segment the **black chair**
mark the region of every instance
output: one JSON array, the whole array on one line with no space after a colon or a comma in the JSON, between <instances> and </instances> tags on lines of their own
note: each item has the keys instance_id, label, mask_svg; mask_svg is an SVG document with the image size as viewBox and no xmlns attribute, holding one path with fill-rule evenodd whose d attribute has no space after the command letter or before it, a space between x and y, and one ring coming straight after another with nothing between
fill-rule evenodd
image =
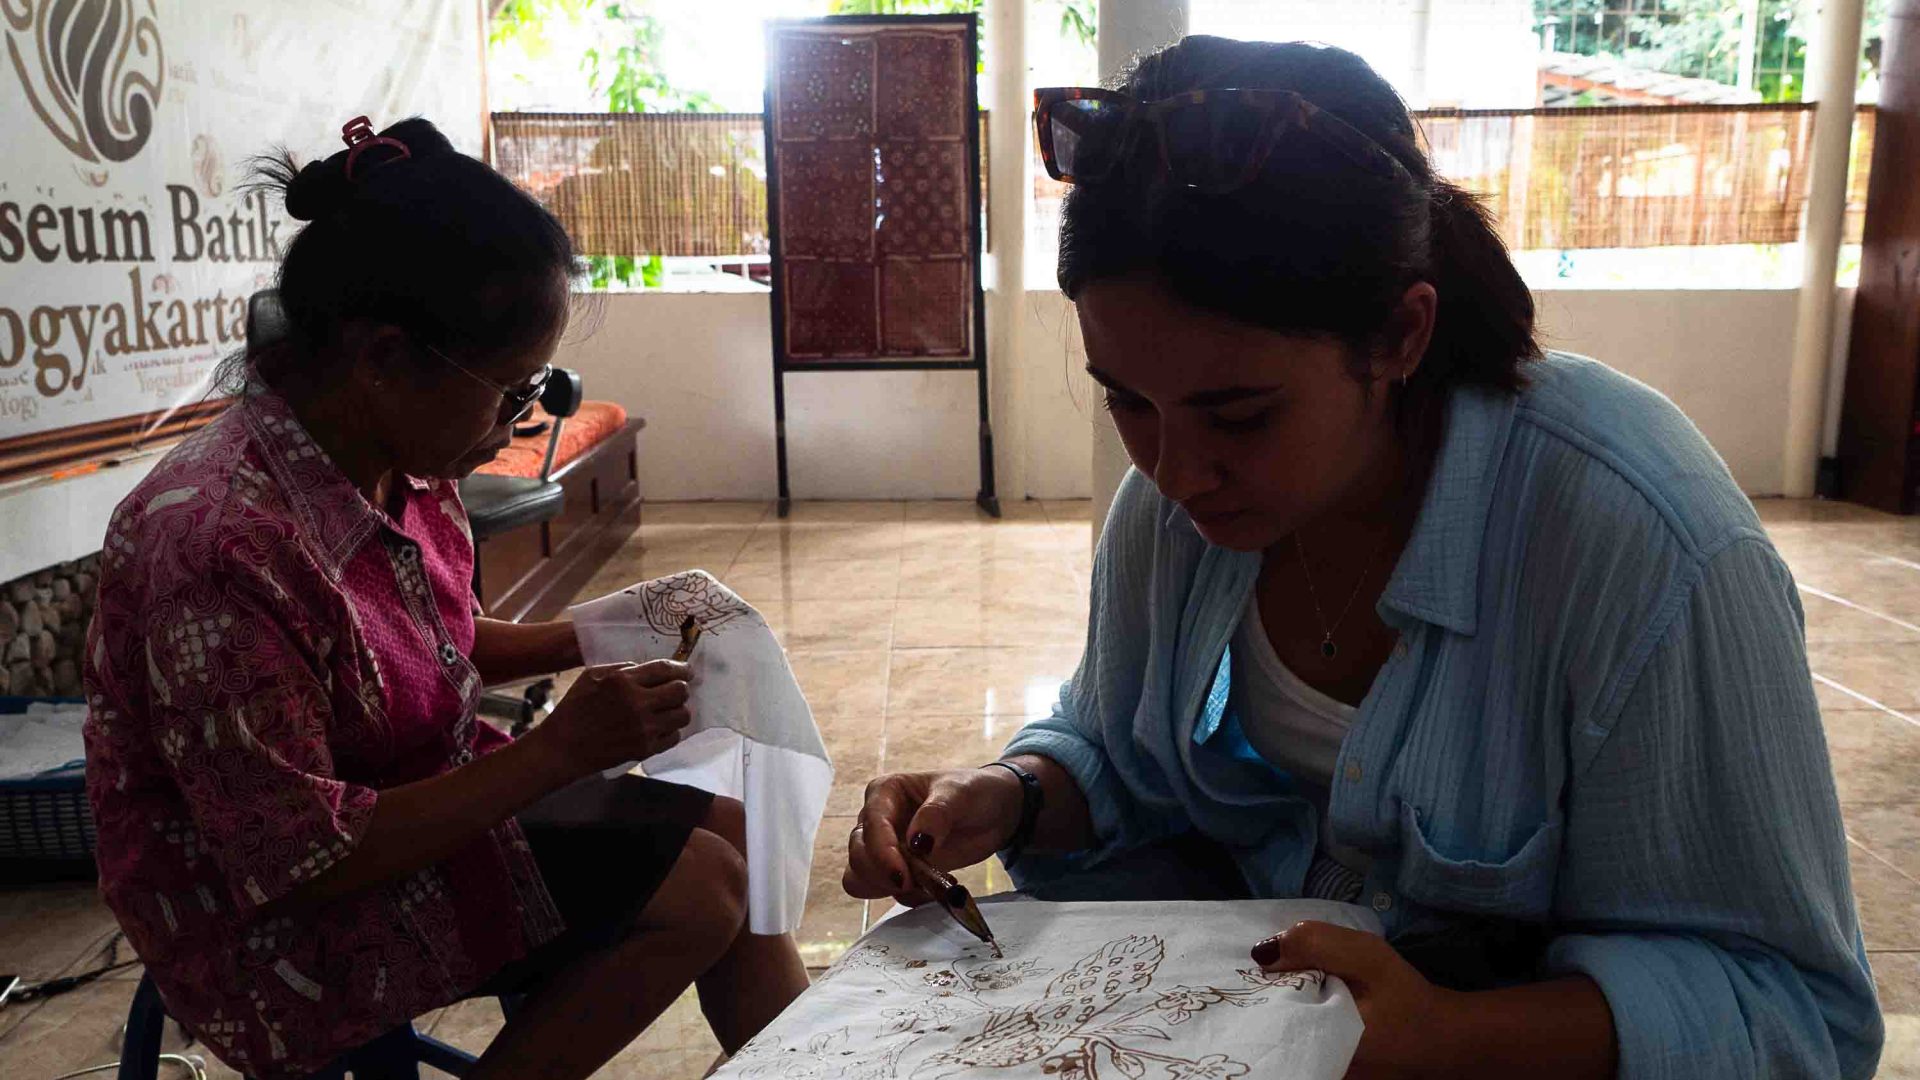
<instances>
[{"instance_id":1,"label":"black chair","mask_svg":"<svg viewBox=\"0 0 1920 1080\"><path fill-rule=\"evenodd\" d=\"M467 510L475 543L496 535L556 518L562 510L564 491L561 484L550 478L564 420L576 414L584 399L583 381L577 372L557 367L540 400L541 407L553 417L548 444L540 475L536 478L476 474L459 481L460 496Z\"/></svg>"},{"instance_id":2,"label":"black chair","mask_svg":"<svg viewBox=\"0 0 1920 1080\"><path fill-rule=\"evenodd\" d=\"M475 1056L420 1032L410 1023L396 1028L341 1056L314 1076L311 1080L343 1080L349 1074L357 1080L419 1080L419 1065L426 1065L455 1077L464 1076L477 1060ZM150 978L142 976L130 1007L117 1075L120 1080L158 1080L167 1013L159 992ZM510 1018L521 1002L517 995L499 998L502 1014Z\"/></svg>"}]
</instances>

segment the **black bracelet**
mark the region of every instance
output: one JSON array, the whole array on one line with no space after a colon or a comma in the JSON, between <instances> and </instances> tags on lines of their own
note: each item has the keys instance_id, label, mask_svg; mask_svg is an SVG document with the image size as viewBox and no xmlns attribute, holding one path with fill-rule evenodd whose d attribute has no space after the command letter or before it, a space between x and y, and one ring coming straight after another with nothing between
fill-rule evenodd
<instances>
[{"instance_id":1,"label":"black bracelet","mask_svg":"<svg viewBox=\"0 0 1920 1080\"><path fill-rule=\"evenodd\" d=\"M1010 761L1001 760L984 765L982 769L997 767L1005 769L1018 779L1022 788L1022 810L1017 828L1002 849L1001 859L1004 866L1011 868L1031 842L1044 802L1044 789L1038 777L1023 767Z\"/></svg>"}]
</instances>

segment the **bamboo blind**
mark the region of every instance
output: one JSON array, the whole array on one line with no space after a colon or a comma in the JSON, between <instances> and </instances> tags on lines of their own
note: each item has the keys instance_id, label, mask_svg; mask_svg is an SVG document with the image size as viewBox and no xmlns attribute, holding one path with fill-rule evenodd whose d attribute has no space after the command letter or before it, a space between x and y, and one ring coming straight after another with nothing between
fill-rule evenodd
<instances>
[{"instance_id":1,"label":"bamboo blind","mask_svg":"<svg viewBox=\"0 0 1920 1080\"><path fill-rule=\"evenodd\" d=\"M1858 108L1854 125L1848 179L1846 212L1843 242L1849 244L1859 244L1862 240L1877 113L1873 105L1863 105Z\"/></svg>"},{"instance_id":2,"label":"bamboo blind","mask_svg":"<svg viewBox=\"0 0 1920 1080\"><path fill-rule=\"evenodd\" d=\"M1441 174L1485 196L1510 247L1519 250L1788 243L1798 241L1810 170L1813 106L1795 103L1775 105L1645 106L1511 110L1434 110L1417 114L1423 144ZM493 117L496 167L556 212L584 254L734 257L767 251L763 140L760 114L586 114L496 113ZM1848 189L1847 240L1856 243L1861 234L1874 125L1873 108L1863 106L1856 121ZM1040 172L1035 197L1046 204L1062 192Z\"/></svg>"},{"instance_id":3,"label":"bamboo blind","mask_svg":"<svg viewBox=\"0 0 1920 1080\"><path fill-rule=\"evenodd\" d=\"M765 163L760 114L611 114L497 113L492 116L495 167L550 208L565 225L583 255L734 256L767 252Z\"/></svg>"}]
</instances>

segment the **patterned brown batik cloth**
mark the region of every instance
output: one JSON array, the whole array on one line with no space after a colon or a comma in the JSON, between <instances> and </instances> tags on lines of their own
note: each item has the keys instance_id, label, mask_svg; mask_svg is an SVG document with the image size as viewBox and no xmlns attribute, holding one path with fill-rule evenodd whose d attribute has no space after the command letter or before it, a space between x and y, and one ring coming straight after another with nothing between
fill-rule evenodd
<instances>
[{"instance_id":1,"label":"patterned brown batik cloth","mask_svg":"<svg viewBox=\"0 0 1920 1080\"><path fill-rule=\"evenodd\" d=\"M973 353L974 254L970 223L968 80L972 73L965 25L795 25L775 32L776 152L785 344L789 360L967 357Z\"/></svg>"}]
</instances>

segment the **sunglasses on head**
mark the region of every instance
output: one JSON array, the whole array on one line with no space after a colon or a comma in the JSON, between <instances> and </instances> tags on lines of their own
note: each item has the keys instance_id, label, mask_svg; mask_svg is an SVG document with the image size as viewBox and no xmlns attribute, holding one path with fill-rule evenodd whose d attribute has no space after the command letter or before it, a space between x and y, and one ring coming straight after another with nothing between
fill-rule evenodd
<instances>
[{"instance_id":1,"label":"sunglasses on head","mask_svg":"<svg viewBox=\"0 0 1920 1080\"><path fill-rule=\"evenodd\" d=\"M1034 122L1043 162L1053 180L1075 184L1099 183L1111 176L1144 131L1156 139L1161 170L1179 184L1209 194L1225 194L1247 185L1257 176L1285 135L1307 132L1369 174L1384 180L1409 175L1404 165L1380 145L1350 125L1292 91L1256 89L1202 89L1151 102L1139 102L1121 93L1091 87L1056 87L1035 90Z\"/></svg>"},{"instance_id":2,"label":"sunglasses on head","mask_svg":"<svg viewBox=\"0 0 1920 1080\"><path fill-rule=\"evenodd\" d=\"M505 385L474 371L432 346L422 344L427 350L459 371L491 388L501 396L498 424L512 424L527 415L538 401L552 378L555 368L550 364L545 365L526 382L517 387Z\"/></svg>"}]
</instances>

